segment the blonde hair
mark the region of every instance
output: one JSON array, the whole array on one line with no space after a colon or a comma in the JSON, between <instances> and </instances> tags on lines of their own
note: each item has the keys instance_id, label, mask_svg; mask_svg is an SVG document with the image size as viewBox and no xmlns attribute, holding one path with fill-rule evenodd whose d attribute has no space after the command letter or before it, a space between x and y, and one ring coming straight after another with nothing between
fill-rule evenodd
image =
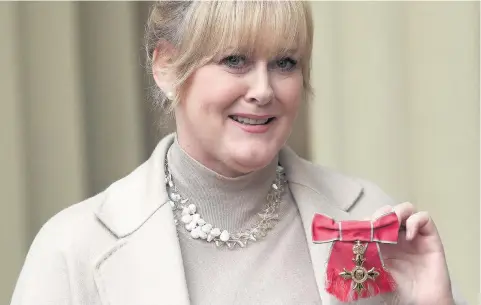
<instances>
[{"instance_id":1,"label":"blonde hair","mask_svg":"<svg viewBox=\"0 0 481 305\"><path fill-rule=\"evenodd\" d=\"M170 65L176 77L174 87L176 94L172 102L168 103L164 93L159 88L155 88L154 99L158 106L172 110L175 106L182 94L182 85L194 71L228 50L233 53L240 52L246 55L256 54L268 57L275 56L294 49L300 54L300 63L303 75L304 97L308 98L312 91L310 80L310 68L313 33L313 25L310 5L305 1L232 1L158 1L153 6L147 24L145 39L147 55L147 67L152 67L154 50L162 54L161 42L165 42L174 47L176 55Z\"/></svg>"}]
</instances>

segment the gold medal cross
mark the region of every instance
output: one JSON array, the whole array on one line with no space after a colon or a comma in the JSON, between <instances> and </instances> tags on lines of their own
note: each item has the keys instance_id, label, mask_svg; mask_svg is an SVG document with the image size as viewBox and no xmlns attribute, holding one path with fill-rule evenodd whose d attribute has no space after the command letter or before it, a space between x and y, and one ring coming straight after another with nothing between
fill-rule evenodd
<instances>
[{"instance_id":1,"label":"gold medal cross","mask_svg":"<svg viewBox=\"0 0 481 305\"><path fill-rule=\"evenodd\" d=\"M347 280L351 280L355 283L353 289L358 293L362 292L365 288L364 284L368 279L375 280L379 276L379 272L372 268L368 270L362 266L365 261L364 254L367 248L368 244L362 245L360 241L356 241L353 247L354 256L353 260L356 265L351 271L346 270L344 267L343 270L339 275L343 278Z\"/></svg>"}]
</instances>

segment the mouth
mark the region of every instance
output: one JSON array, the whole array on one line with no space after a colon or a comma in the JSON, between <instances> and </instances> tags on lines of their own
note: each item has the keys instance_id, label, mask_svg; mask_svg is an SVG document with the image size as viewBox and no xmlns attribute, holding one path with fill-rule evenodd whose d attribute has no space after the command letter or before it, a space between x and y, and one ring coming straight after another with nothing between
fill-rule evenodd
<instances>
[{"instance_id":1,"label":"mouth","mask_svg":"<svg viewBox=\"0 0 481 305\"><path fill-rule=\"evenodd\" d=\"M235 121L244 125L252 126L265 125L269 124L277 118L274 117L259 118L257 119L250 118L234 115L230 115L229 118Z\"/></svg>"}]
</instances>

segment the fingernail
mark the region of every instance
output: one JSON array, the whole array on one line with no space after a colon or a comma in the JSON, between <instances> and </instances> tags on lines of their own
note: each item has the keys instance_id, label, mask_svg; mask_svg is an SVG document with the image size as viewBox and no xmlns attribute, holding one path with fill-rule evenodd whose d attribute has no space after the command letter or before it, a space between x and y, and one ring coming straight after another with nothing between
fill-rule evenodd
<instances>
[{"instance_id":1,"label":"fingernail","mask_svg":"<svg viewBox=\"0 0 481 305\"><path fill-rule=\"evenodd\" d=\"M408 230L406 233L406 238L407 240L411 240L412 238L412 231Z\"/></svg>"}]
</instances>

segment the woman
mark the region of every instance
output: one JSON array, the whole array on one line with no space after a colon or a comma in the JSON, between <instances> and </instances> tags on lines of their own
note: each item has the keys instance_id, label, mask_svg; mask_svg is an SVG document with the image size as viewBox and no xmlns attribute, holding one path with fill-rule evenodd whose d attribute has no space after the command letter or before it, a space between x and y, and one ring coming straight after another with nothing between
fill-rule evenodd
<instances>
[{"instance_id":1,"label":"woman","mask_svg":"<svg viewBox=\"0 0 481 305\"><path fill-rule=\"evenodd\" d=\"M157 85L156 100L159 106L175 115L176 133L162 139L148 161L98 195L64 210L47 222L32 244L12 299L13 305L76 304L146 305L154 304L341 304L326 286L326 261L345 253L330 253L331 243L314 243L312 232L312 216L320 214L340 220L376 219L394 209L397 221L406 227L405 233L401 232L397 244L380 245L384 262L397 285L395 292L361 298L358 304L462 304L454 300L442 244L433 222L426 212L417 212L411 203L396 204L372 183L345 176L301 159L285 145L300 105L310 94L310 66L313 30L310 9L305 1L286 2L227 1L161 2L155 4L148 22L146 41L150 67Z\"/></svg>"}]
</instances>

